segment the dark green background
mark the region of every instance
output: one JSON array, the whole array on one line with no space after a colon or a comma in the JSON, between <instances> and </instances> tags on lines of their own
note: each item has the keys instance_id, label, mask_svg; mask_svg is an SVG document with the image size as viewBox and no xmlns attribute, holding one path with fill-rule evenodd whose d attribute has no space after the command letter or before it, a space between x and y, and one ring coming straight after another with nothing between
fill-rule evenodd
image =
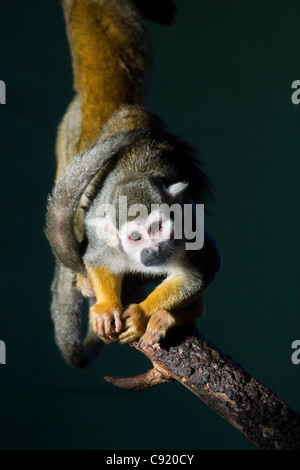
<instances>
[{"instance_id":1,"label":"dark green background","mask_svg":"<svg viewBox=\"0 0 300 470\"><path fill-rule=\"evenodd\" d=\"M198 150L206 171L214 183L214 199L210 204L206 224L222 246L224 266L217 279L207 293L207 316L198 323L202 333L295 408L300 410L300 367L291 363L291 342L300 338L299 304L298 231L299 203L300 107L291 103L291 83L300 77L300 1L179 0L177 19L171 27L148 24L155 63L149 93L149 106L167 122L171 129L192 143ZM104 375L130 375L146 371L150 364L146 358L128 346L110 345L89 369L79 372L65 365L54 343L49 308L53 258L43 232L46 198L52 187L55 168L54 147L57 126L72 96L72 76L62 14L58 0L0 0L0 77L7 85L7 104L0 107L1 196L1 302L0 339L7 343L7 365L0 365L0 448L9 449L256 449L244 437L185 388L175 383L161 386L138 395L114 387L102 380Z\"/></svg>"}]
</instances>

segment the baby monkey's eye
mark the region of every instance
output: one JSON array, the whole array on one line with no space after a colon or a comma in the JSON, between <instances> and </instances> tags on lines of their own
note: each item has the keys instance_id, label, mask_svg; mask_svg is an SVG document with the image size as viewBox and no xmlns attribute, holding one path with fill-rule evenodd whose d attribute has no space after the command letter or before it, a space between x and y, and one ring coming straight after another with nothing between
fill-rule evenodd
<instances>
[{"instance_id":1,"label":"baby monkey's eye","mask_svg":"<svg viewBox=\"0 0 300 470\"><path fill-rule=\"evenodd\" d=\"M160 231L162 227L162 222L160 221L156 221L152 223L149 230L149 233L156 233Z\"/></svg>"},{"instance_id":2,"label":"baby monkey's eye","mask_svg":"<svg viewBox=\"0 0 300 470\"><path fill-rule=\"evenodd\" d=\"M129 238L133 241L137 241L141 239L142 237L142 236L139 232L133 231L129 236Z\"/></svg>"}]
</instances>

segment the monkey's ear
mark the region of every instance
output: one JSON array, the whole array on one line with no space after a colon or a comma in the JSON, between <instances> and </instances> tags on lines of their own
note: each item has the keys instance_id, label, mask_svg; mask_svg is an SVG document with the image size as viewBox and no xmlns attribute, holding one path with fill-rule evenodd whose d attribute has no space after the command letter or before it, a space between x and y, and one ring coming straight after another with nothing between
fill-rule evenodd
<instances>
[{"instance_id":1,"label":"monkey's ear","mask_svg":"<svg viewBox=\"0 0 300 470\"><path fill-rule=\"evenodd\" d=\"M106 217L95 217L87 220L86 223L87 227L91 226L95 227L97 237L105 242L107 246L112 247L117 247L119 243L119 238L118 233L116 228L110 219Z\"/></svg>"},{"instance_id":2,"label":"monkey's ear","mask_svg":"<svg viewBox=\"0 0 300 470\"><path fill-rule=\"evenodd\" d=\"M179 182L171 185L167 188L167 194L173 199L183 192L188 186L188 183L183 182Z\"/></svg>"}]
</instances>

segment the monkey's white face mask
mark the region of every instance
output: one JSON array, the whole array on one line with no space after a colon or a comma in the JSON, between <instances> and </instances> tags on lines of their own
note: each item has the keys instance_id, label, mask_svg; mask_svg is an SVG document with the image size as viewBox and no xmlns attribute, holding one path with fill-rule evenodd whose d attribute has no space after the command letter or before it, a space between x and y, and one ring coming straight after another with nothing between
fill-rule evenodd
<instances>
[{"instance_id":1,"label":"monkey's white face mask","mask_svg":"<svg viewBox=\"0 0 300 470\"><path fill-rule=\"evenodd\" d=\"M88 221L88 225L93 225L96 229L97 237L105 242L108 247L119 249L122 248L129 262L147 267L152 267L164 264L171 258L172 252L173 220L162 211L154 210L145 218L140 216L130 221L126 221L118 231L115 224L109 216L105 217L94 217Z\"/></svg>"},{"instance_id":2,"label":"monkey's white face mask","mask_svg":"<svg viewBox=\"0 0 300 470\"><path fill-rule=\"evenodd\" d=\"M173 222L170 217L165 216L162 211L154 211L150 213L148 218L142 222L134 220L123 225L120 232L120 238L123 249L127 255L129 260L136 263L140 263L144 266L149 267L161 265L167 263L172 254L172 250Z\"/></svg>"},{"instance_id":3,"label":"monkey's white face mask","mask_svg":"<svg viewBox=\"0 0 300 470\"><path fill-rule=\"evenodd\" d=\"M174 249L173 242L174 236L174 214L171 214L170 208L173 203L175 203L180 212L178 217L181 226L182 213L180 205L176 204L178 196L186 188L187 184L179 182L172 185L168 188L165 188L167 204L153 204L149 214L146 207L140 204L133 204L126 212L125 218L119 221L119 231L117 227L114 207L105 207L105 216L94 217L87 220L87 225L95 227L98 240L102 240L108 247L115 248L122 251L126 256L128 262L141 267L143 271L149 269L159 269L159 267L168 264L171 260ZM119 213L119 217L125 215Z\"/></svg>"}]
</instances>

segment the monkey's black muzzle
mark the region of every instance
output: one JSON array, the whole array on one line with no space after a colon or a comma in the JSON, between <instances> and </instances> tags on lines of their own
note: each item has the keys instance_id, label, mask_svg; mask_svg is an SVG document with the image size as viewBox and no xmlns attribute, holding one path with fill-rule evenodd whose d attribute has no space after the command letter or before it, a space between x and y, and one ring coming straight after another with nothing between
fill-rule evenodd
<instances>
[{"instance_id":1,"label":"monkey's black muzzle","mask_svg":"<svg viewBox=\"0 0 300 470\"><path fill-rule=\"evenodd\" d=\"M172 254L172 251L169 243L167 242L163 242L158 245L158 249L154 250L155 249L143 249L141 252L141 262L144 266L148 267L157 266L164 264L168 261Z\"/></svg>"}]
</instances>

